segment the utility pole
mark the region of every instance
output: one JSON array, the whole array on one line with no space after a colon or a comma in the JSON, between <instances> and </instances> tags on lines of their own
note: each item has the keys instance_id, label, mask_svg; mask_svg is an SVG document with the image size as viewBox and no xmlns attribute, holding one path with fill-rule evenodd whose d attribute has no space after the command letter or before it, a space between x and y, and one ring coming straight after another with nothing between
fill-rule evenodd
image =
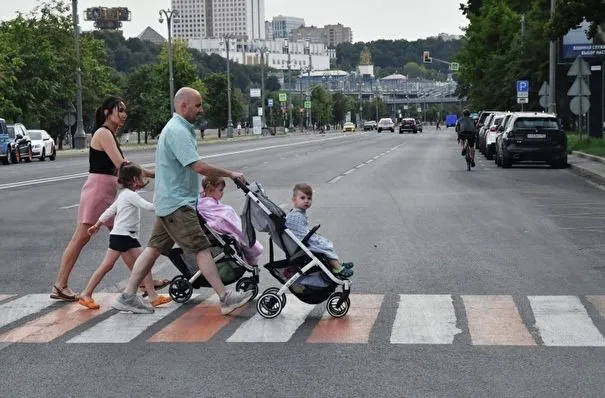
<instances>
[{"instance_id":1,"label":"utility pole","mask_svg":"<svg viewBox=\"0 0 605 398\"><path fill-rule=\"evenodd\" d=\"M168 51L169 73L169 88L171 116L175 112L174 99L174 87L173 64L172 42L171 29L172 25L173 17L178 17L178 10L172 10L168 9L166 10L163 9L159 11L159 22L163 24L164 16L165 16L167 22L168 34Z\"/></svg>"},{"instance_id":2,"label":"utility pole","mask_svg":"<svg viewBox=\"0 0 605 398\"><path fill-rule=\"evenodd\" d=\"M556 43L551 40L549 44L549 78L548 113L556 113L556 102L555 98L556 92L555 86L556 82ZM550 11L551 17L555 12L556 8L556 4L555 0L550 0Z\"/></svg>"},{"instance_id":3,"label":"utility pole","mask_svg":"<svg viewBox=\"0 0 605 398\"><path fill-rule=\"evenodd\" d=\"M309 62L308 69L308 83L307 92L308 94L306 99L310 101L311 95L311 79L312 63L312 59L310 41L306 39L306 44L308 51ZM312 121L312 108L307 109L307 127L308 129L311 125Z\"/></svg>"},{"instance_id":4,"label":"utility pole","mask_svg":"<svg viewBox=\"0 0 605 398\"><path fill-rule=\"evenodd\" d=\"M284 40L287 53L287 57L288 79L288 86L291 91L291 57L290 50L289 41L286 37ZM288 95L289 125L289 129L292 130L294 126L293 127L292 110L292 96L290 92Z\"/></svg>"},{"instance_id":5,"label":"utility pole","mask_svg":"<svg viewBox=\"0 0 605 398\"><path fill-rule=\"evenodd\" d=\"M261 106L263 110L261 117L261 132L265 125L265 83L264 75L265 75L264 69L265 65L265 53L269 50L264 46L258 49L261 56L260 62L261 61Z\"/></svg>"},{"instance_id":6,"label":"utility pole","mask_svg":"<svg viewBox=\"0 0 605 398\"><path fill-rule=\"evenodd\" d=\"M227 92L228 110L227 133L227 138L232 138L233 136L232 106L231 103L231 92L230 69L230 41L232 37L231 35L225 35L224 38L226 45L226 63L227 85Z\"/></svg>"},{"instance_id":7,"label":"utility pole","mask_svg":"<svg viewBox=\"0 0 605 398\"><path fill-rule=\"evenodd\" d=\"M77 9L77 0L72 0L72 13L74 33L74 40L76 63L76 87L77 91L76 104L77 119L76 130L73 141L73 147L77 149L84 149L86 146L86 135L84 131L83 124L82 95L82 91L80 59L79 32L79 21Z\"/></svg>"}]
</instances>

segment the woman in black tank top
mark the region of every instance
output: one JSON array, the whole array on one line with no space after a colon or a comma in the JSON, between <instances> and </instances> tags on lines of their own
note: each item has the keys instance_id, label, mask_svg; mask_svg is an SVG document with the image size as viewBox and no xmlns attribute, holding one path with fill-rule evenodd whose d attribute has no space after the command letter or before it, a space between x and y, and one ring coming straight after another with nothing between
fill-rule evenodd
<instances>
[{"instance_id":1,"label":"woman in black tank top","mask_svg":"<svg viewBox=\"0 0 605 398\"><path fill-rule=\"evenodd\" d=\"M111 204L116 196L118 188L116 171L125 160L116 136L117 130L125 124L127 116L125 103L120 97L108 97L96 113L96 123L97 127L90 144L89 155L89 175L82 189L78 211L78 219L75 231L63 254L57 278L52 288L51 298L66 301L77 301L77 296L68 286L69 277L75 263L82 249L89 241L90 237L87 231L89 227L95 224L99 217ZM154 177L155 173L151 170L144 170L145 177ZM110 229L112 224L107 224Z\"/></svg>"}]
</instances>

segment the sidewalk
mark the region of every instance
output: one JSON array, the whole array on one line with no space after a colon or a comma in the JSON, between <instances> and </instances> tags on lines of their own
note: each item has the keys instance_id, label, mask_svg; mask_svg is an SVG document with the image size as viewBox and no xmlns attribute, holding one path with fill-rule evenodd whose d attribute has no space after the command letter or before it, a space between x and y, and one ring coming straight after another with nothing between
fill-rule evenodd
<instances>
[{"instance_id":1,"label":"sidewalk","mask_svg":"<svg viewBox=\"0 0 605 398\"><path fill-rule=\"evenodd\" d=\"M267 135L239 135L235 134L233 138L227 138L224 136L219 139L216 133L207 135L202 139L198 136L197 141L198 145L209 145L223 143L228 143L238 141L244 141L260 139L271 137L284 137L287 135L279 131L275 136ZM155 149L156 147L156 139L149 139L147 145L141 139L141 144L137 144L136 141L128 143L122 143L121 147L124 152ZM77 156L80 155L88 155L88 148L83 149L68 149L56 150L59 155Z\"/></svg>"},{"instance_id":2,"label":"sidewalk","mask_svg":"<svg viewBox=\"0 0 605 398\"><path fill-rule=\"evenodd\" d=\"M601 185L605 185L605 158L576 151L572 152L574 153L568 155L568 161L571 171L585 178Z\"/></svg>"}]
</instances>

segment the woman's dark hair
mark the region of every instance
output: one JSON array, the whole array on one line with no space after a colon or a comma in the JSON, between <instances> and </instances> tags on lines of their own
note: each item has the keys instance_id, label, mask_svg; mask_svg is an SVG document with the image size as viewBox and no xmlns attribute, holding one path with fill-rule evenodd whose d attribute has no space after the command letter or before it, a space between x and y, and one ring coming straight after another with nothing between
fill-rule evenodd
<instances>
[{"instance_id":1,"label":"woman's dark hair","mask_svg":"<svg viewBox=\"0 0 605 398\"><path fill-rule=\"evenodd\" d=\"M119 106L119 104L124 102L122 98L116 96L112 96L107 98L99 108L97 108L95 116L95 132L99 128L105 123L106 117L105 111L107 111L109 115L115 108Z\"/></svg>"},{"instance_id":2,"label":"woman's dark hair","mask_svg":"<svg viewBox=\"0 0 605 398\"><path fill-rule=\"evenodd\" d=\"M134 163L128 162L123 162L118 171L118 183L125 188L133 189L132 188L136 178L142 178L143 172L142 168L138 165Z\"/></svg>"}]
</instances>

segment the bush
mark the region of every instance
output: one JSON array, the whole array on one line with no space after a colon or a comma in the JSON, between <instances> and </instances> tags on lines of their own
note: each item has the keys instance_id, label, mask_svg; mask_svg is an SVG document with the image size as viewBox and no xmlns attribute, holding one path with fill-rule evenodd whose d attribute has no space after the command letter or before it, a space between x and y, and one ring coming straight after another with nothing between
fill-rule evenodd
<instances>
[{"instance_id":1,"label":"bush","mask_svg":"<svg viewBox=\"0 0 605 398\"><path fill-rule=\"evenodd\" d=\"M572 132L574 133L567 133L568 141L568 152L579 151L599 156L605 156L605 139L601 138L587 137L589 136L583 135L581 138L578 133Z\"/></svg>"}]
</instances>

